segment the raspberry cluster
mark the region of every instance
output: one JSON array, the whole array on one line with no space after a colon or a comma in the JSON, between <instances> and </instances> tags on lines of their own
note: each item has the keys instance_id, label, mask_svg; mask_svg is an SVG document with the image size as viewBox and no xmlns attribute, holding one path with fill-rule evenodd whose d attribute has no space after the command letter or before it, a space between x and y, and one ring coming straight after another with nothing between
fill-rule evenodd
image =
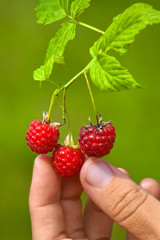
<instances>
[{"instance_id":1,"label":"raspberry cluster","mask_svg":"<svg viewBox=\"0 0 160 240\"><path fill-rule=\"evenodd\" d=\"M58 144L59 135L59 131L60 123L51 123L51 121L46 121L47 117L44 115L43 121L37 120L32 121L26 134L27 145L30 147L33 152L44 154L48 153L53 151L53 165L57 174L61 176L66 178L68 177L72 177L78 174L85 160L85 156L99 158L97 157L102 157L110 153L111 149L113 148L113 144L115 141L116 134L115 133L115 129L110 122L102 122L101 115L99 120L97 121L97 125L93 125L90 120L90 126L83 126L80 130L78 141L79 141L79 145L77 146L74 145L72 139L66 138L68 140L62 145Z\"/></svg>"}]
</instances>

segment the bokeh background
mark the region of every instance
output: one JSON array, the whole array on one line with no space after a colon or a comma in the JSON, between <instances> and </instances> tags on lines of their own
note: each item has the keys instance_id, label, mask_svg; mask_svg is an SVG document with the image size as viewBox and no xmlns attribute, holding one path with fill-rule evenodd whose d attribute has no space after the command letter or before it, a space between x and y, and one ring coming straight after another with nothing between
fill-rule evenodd
<instances>
[{"instance_id":1,"label":"bokeh background","mask_svg":"<svg viewBox=\"0 0 160 240\"><path fill-rule=\"evenodd\" d=\"M0 84L0 125L1 129L0 145L1 149L0 162L0 238L7 240L27 240L31 239L31 232L28 205L28 196L31 179L33 162L36 155L26 146L25 135L30 122L35 119L41 119L43 110L47 112L51 96L55 86L49 83L44 83L40 89L38 82L34 82L32 76L32 72L43 63L46 49L49 41L53 36L61 22L57 22L45 27L36 23L34 9L37 4L37 0L6 0L0 2L0 75L1 79ZM119 93L109 93L101 92L92 83L91 85L95 98L98 111L103 115L103 119L107 121L111 119L116 129L117 137L115 146L110 155L104 158L117 167L122 167L128 170L133 180L139 183L142 178L151 177L160 180L160 160L159 156L160 150L160 40L160 25L155 25L142 31L130 48L127 54L120 57L116 55L124 66L128 68L135 78L144 88L140 90L129 90ZM65 58L66 62L65 66L55 65L53 74L51 79L58 83L65 83L85 66L91 59L88 49L99 36L99 34L77 25L77 34L75 40L70 42L67 47L65 54ZM84 78L80 77L70 88L67 93L67 106L73 134L76 143L79 130L84 123L88 124L88 115L95 122L94 113ZM92 0L91 7L81 15L80 20L103 30L107 28L111 22L113 17L132 4L139 1L129 0L114 0L110 1L102 0ZM125 239L125 231L115 225L112 240L118 240ZM61 121L61 117L59 107L54 107L52 113L52 119L55 121ZM142 2L151 3L156 9L160 10L160 0L147 0ZM61 137L60 141L63 141L68 130L64 126L61 130ZM86 196L84 193L83 198L83 202L85 202Z\"/></svg>"}]
</instances>

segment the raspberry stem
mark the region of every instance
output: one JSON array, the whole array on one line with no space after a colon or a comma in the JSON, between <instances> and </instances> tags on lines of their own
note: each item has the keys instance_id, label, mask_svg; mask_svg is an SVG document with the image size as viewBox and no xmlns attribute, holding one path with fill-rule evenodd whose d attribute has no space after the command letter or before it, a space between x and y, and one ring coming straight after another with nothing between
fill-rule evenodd
<instances>
[{"instance_id":1,"label":"raspberry stem","mask_svg":"<svg viewBox=\"0 0 160 240\"><path fill-rule=\"evenodd\" d=\"M56 97L61 90L65 89L65 94L66 96L66 91L71 84L74 83L75 80L81 75L89 69L91 64L96 60L94 59L92 59L83 69L70 80L64 85L56 89L53 93L51 99L49 108L47 121L49 121L52 108L52 107L54 103L54 101ZM63 112L65 109L65 106L63 106L63 110L64 108Z\"/></svg>"},{"instance_id":2,"label":"raspberry stem","mask_svg":"<svg viewBox=\"0 0 160 240\"><path fill-rule=\"evenodd\" d=\"M66 88L67 88L81 75L89 69L91 64L97 59L93 58L86 66L85 68L84 68L70 80L63 86Z\"/></svg>"},{"instance_id":3,"label":"raspberry stem","mask_svg":"<svg viewBox=\"0 0 160 240\"><path fill-rule=\"evenodd\" d=\"M95 103L92 91L90 85L87 74L85 71L84 74L86 81L87 85L90 95L93 106L95 112L97 123L98 121L98 116Z\"/></svg>"},{"instance_id":4,"label":"raspberry stem","mask_svg":"<svg viewBox=\"0 0 160 240\"><path fill-rule=\"evenodd\" d=\"M60 85L50 80L45 80L48 82L49 82L54 85L58 87L60 86Z\"/></svg>"},{"instance_id":5,"label":"raspberry stem","mask_svg":"<svg viewBox=\"0 0 160 240\"><path fill-rule=\"evenodd\" d=\"M76 23L82 26L92 30L101 34L104 34L105 32L97 28L82 22L80 22L76 20L69 15L68 16L69 18Z\"/></svg>"},{"instance_id":6,"label":"raspberry stem","mask_svg":"<svg viewBox=\"0 0 160 240\"><path fill-rule=\"evenodd\" d=\"M103 35L105 32L99 29L94 27L82 22L77 22L78 24L92 30L97 32Z\"/></svg>"},{"instance_id":7,"label":"raspberry stem","mask_svg":"<svg viewBox=\"0 0 160 240\"><path fill-rule=\"evenodd\" d=\"M62 116L65 122L65 119L67 119L67 122L69 134L69 139L70 145L71 147L72 140L72 136L70 124L69 118L67 113L66 104L66 92L67 88L64 88L63 95L63 103Z\"/></svg>"},{"instance_id":8,"label":"raspberry stem","mask_svg":"<svg viewBox=\"0 0 160 240\"><path fill-rule=\"evenodd\" d=\"M66 99L66 87L63 92L63 101L62 114L62 118L65 120L67 116L66 107L65 101Z\"/></svg>"},{"instance_id":9,"label":"raspberry stem","mask_svg":"<svg viewBox=\"0 0 160 240\"><path fill-rule=\"evenodd\" d=\"M54 101L59 92L63 89L59 88L57 88L53 93L51 99L50 106L49 107L47 121L49 122L51 112Z\"/></svg>"}]
</instances>

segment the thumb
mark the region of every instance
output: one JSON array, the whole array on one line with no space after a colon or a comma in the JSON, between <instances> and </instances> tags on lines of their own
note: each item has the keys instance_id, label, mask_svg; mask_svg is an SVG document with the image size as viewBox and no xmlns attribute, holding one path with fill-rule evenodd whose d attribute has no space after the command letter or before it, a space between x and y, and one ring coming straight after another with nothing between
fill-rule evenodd
<instances>
[{"instance_id":1,"label":"thumb","mask_svg":"<svg viewBox=\"0 0 160 240\"><path fill-rule=\"evenodd\" d=\"M147 193L128 177L115 167L105 161L101 159L95 159L91 158L85 162L81 170L80 178L84 189L90 198L104 213L112 218L117 223L136 237L141 240L155 240L160 239L159 223L160 221L160 206L159 201Z\"/></svg>"}]
</instances>

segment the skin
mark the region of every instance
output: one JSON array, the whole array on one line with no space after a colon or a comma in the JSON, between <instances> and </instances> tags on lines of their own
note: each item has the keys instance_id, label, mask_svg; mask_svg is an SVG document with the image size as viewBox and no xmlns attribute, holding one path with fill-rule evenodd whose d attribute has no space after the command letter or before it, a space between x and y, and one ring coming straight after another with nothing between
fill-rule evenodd
<instances>
[{"instance_id":1,"label":"skin","mask_svg":"<svg viewBox=\"0 0 160 240\"><path fill-rule=\"evenodd\" d=\"M118 169L102 160L88 159L82 167L80 175L69 179L62 179L56 174L52 165L52 160L50 156L46 155L40 155L35 160L34 164L32 181L30 190L29 203L32 227L32 232L33 240L44 240L73 239L106 240L111 239L112 228L114 220L116 222L127 231L126 239L129 240L156 240L160 239L159 227L160 217L160 204L158 200L160 199L160 185L153 179L148 178L141 180L139 187L131 180L127 171L120 168ZM103 165L111 172L112 177L108 180L102 183L102 174L93 178L90 167ZM80 197L84 189L89 197L85 207L84 213L82 217L82 206Z\"/></svg>"}]
</instances>

